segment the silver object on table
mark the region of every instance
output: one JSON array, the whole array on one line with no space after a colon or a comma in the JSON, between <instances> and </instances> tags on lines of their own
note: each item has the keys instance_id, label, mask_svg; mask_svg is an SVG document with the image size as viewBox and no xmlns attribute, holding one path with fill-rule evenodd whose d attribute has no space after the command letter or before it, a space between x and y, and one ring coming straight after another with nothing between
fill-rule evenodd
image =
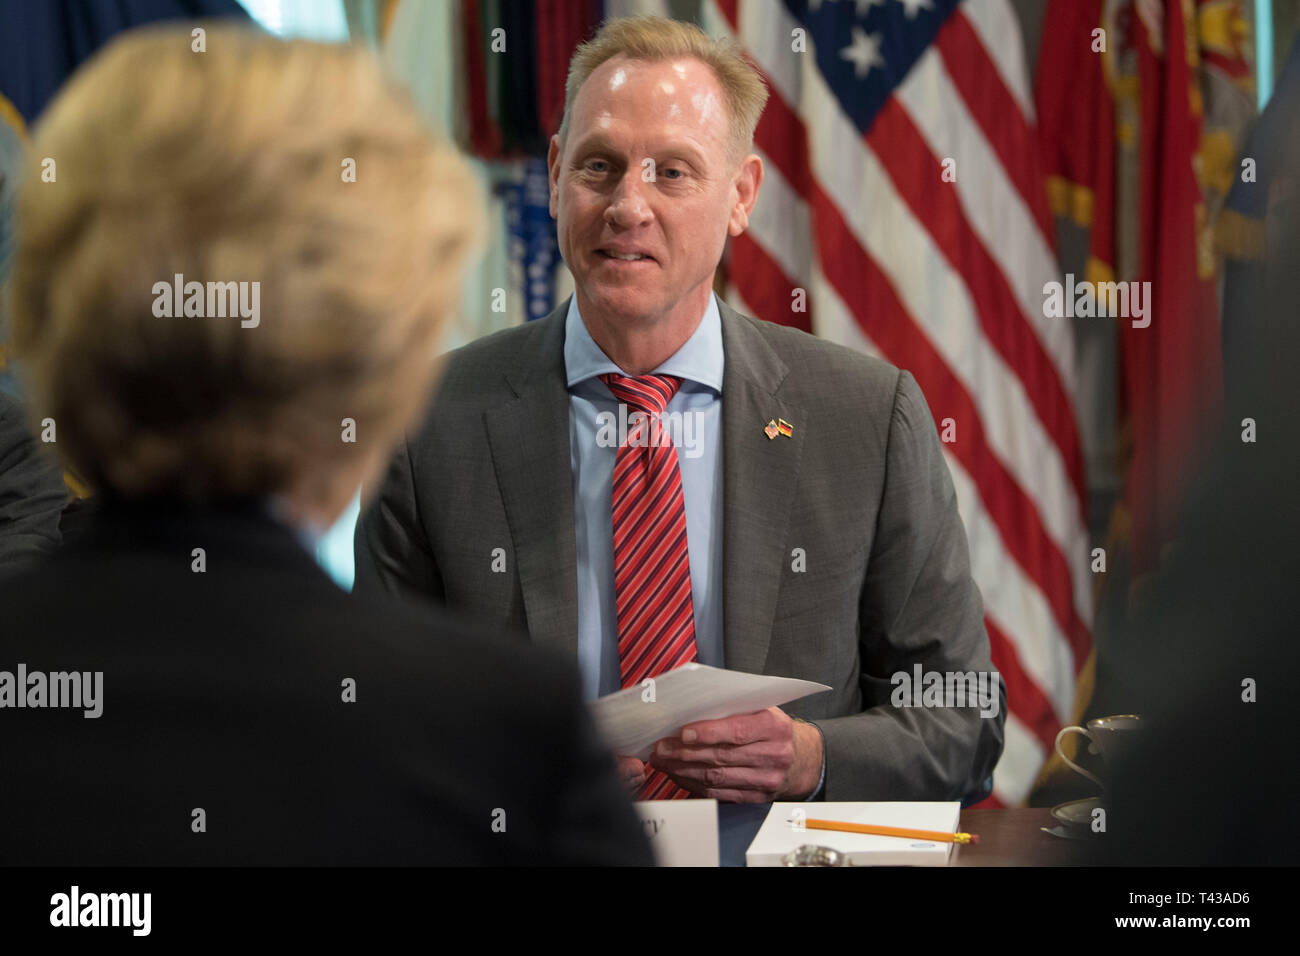
<instances>
[{"instance_id":1,"label":"silver object on table","mask_svg":"<svg viewBox=\"0 0 1300 956\"><path fill-rule=\"evenodd\" d=\"M788 867L849 867L853 865L848 855L829 847L805 844L788 853L782 857L782 865Z\"/></svg>"}]
</instances>

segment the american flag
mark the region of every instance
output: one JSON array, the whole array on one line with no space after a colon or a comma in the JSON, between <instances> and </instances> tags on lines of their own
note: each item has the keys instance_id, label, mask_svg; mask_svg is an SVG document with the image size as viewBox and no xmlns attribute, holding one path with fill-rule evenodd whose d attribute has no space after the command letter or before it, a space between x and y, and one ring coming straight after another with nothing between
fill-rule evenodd
<instances>
[{"instance_id":1,"label":"american flag","mask_svg":"<svg viewBox=\"0 0 1300 956\"><path fill-rule=\"evenodd\" d=\"M992 804L1018 805L1027 797L1059 727L1071 719L1076 674L1089 654L1092 606L1083 463L1074 404L1074 356L1070 325L1043 315L1043 286L1059 277L1019 24L1008 0L705 0L701 19L708 34L736 36L765 75L772 93L755 137L766 175L748 233L732 241L728 263L728 301L750 315L798 326L911 371L925 392L941 436L956 437L944 447L970 545L973 576L982 593L994 663L1009 686L1005 752L995 771Z\"/></svg>"}]
</instances>

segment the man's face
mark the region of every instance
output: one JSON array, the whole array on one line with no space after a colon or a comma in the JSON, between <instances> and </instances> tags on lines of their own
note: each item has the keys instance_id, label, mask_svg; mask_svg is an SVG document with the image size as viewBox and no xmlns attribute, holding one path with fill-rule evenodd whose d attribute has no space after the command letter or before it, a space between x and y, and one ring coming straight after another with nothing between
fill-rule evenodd
<instances>
[{"instance_id":1,"label":"man's face","mask_svg":"<svg viewBox=\"0 0 1300 956\"><path fill-rule=\"evenodd\" d=\"M642 62L618 56L600 65L584 83L574 101L563 153L554 137L550 149L551 214L557 218L560 250L573 274L582 306L592 306L608 319L630 325L664 316L678 307L701 314L728 234L743 233L762 177L761 161L751 155L736 170L728 153L730 125L722 90L710 68L694 58Z\"/></svg>"}]
</instances>

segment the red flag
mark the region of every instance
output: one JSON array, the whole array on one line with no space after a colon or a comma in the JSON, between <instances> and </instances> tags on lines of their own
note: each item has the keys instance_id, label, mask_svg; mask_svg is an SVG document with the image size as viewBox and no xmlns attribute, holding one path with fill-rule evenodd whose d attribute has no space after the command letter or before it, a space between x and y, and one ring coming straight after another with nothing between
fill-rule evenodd
<instances>
[{"instance_id":1,"label":"red flag","mask_svg":"<svg viewBox=\"0 0 1300 956\"><path fill-rule=\"evenodd\" d=\"M1141 105L1140 216L1140 279L1151 282L1148 302L1150 325L1142 329L1125 320L1121 327L1122 373L1121 400L1132 424L1133 454L1124 494L1132 517L1132 558L1135 577L1156 567L1162 547L1170 540L1185 476L1193 472L1215 429L1221 405L1222 377L1215 266L1204 198L1197 173L1197 156L1204 119L1200 88L1197 25L1191 0L1168 0L1161 23L1148 20L1137 32Z\"/></svg>"},{"instance_id":2,"label":"red flag","mask_svg":"<svg viewBox=\"0 0 1300 956\"><path fill-rule=\"evenodd\" d=\"M1117 55L1102 29L1103 0L1051 0L1044 19L1035 91L1040 150L1053 214L1070 218L1091 232L1086 280L1097 282L1113 281L1116 263L1115 236L1115 110L1105 63Z\"/></svg>"},{"instance_id":3,"label":"red flag","mask_svg":"<svg viewBox=\"0 0 1300 956\"><path fill-rule=\"evenodd\" d=\"M569 61L577 46L588 38L600 21L600 0L537 0L536 62L537 111L542 130L548 136L557 133L562 119Z\"/></svg>"},{"instance_id":4,"label":"red flag","mask_svg":"<svg viewBox=\"0 0 1300 956\"><path fill-rule=\"evenodd\" d=\"M502 139L499 125L494 122L490 112L487 90L487 69L484 37L477 0L462 0L460 25L464 55L465 95L468 126L466 133L471 154L481 157L495 157L500 153Z\"/></svg>"}]
</instances>

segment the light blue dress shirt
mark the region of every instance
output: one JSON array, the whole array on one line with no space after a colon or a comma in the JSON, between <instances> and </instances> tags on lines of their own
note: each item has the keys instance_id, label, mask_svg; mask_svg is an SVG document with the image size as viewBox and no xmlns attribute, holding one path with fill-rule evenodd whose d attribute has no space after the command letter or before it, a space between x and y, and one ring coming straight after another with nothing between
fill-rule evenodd
<instances>
[{"instance_id":1,"label":"light blue dress shirt","mask_svg":"<svg viewBox=\"0 0 1300 956\"><path fill-rule=\"evenodd\" d=\"M569 400L571 466L574 479L578 613L578 654L584 694L589 700L616 691L621 687L613 569L612 482L618 440L611 441L611 423L619 420L619 403L598 376L605 373L624 374L593 340L579 314L576 296L571 297L566 320L564 354ZM721 320L716 299L711 293L702 321L681 348L652 373L681 377L683 383L666 408L665 421L678 426L674 430L683 490L698 661L711 666L723 667L722 599L723 491L721 394L724 366Z\"/></svg>"}]
</instances>

